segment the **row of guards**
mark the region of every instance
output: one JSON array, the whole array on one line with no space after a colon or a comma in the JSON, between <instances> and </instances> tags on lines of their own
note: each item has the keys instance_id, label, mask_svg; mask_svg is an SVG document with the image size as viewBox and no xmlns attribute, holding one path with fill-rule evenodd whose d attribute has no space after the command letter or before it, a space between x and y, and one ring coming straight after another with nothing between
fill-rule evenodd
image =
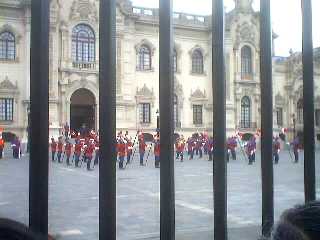
<instances>
[{"instance_id":1,"label":"row of guards","mask_svg":"<svg viewBox=\"0 0 320 240\"><path fill-rule=\"evenodd\" d=\"M86 166L88 171L92 170L99 162L99 135L93 130L84 136L79 133L75 136L67 134L59 137L57 142L53 137L51 140L51 145L52 161L61 163L65 161L68 166L73 165L76 167ZM127 130L124 135L121 130L117 135L116 142L116 150L118 157L119 169L125 169L131 162L136 152L139 152L140 165L145 166L147 165L152 153L154 157L154 162L155 168L160 168L160 138L159 131L154 135L148 146L145 140L145 136L143 132L138 130L133 140ZM208 161L213 161L214 138L205 133L196 133L186 139L181 135L176 138L175 143L176 159L183 161L186 152L189 160L193 160L195 154L200 160L204 155L208 155ZM257 145L256 140L261 136L261 131L258 129L255 134L251 135L249 139L245 138L243 134L237 131L235 135L227 138L227 161L237 159L237 152L239 152L242 159L251 165L255 162ZM299 158L299 150L303 148L297 136L291 143L286 142L286 136L287 130L283 129L281 133L273 138L273 162L278 165L281 146L280 141L282 140L284 146L289 145L287 149L293 162L298 164ZM293 156L291 150L291 146L293 150ZM92 158L94 160L92 165Z\"/></svg>"},{"instance_id":2,"label":"row of guards","mask_svg":"<svg viewBox=\"0 0 320 240\"><path fill-rule=\"evenodd\" d=\"M18 136L13 136L10 143L11 144L12 156L12 157L16 159L20 159L21 157L21 142ZM5 139L3 137L4 128L0 128L0 158L1 160L4 156L5 144Z\"/></svg>"}]
</instances>

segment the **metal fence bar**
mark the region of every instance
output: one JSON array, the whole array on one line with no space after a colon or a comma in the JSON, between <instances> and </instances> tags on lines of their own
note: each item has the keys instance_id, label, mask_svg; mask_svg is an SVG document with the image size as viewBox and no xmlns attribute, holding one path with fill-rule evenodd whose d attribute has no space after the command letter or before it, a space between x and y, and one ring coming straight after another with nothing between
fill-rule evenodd
<instances>
[{"instance_id":1,"label":"metal fence bar","mask_svg":"<svg viewBox=\"0 0 320 240\"><path fill-rule=\"evenodd\" d=\"M303 66L303 96L304 140L304 175L305 197L306 202L312 201L316 199L315 172L315 139L314 112L314 97L313 54L312 26L312 11L311 0L302 0L302 12L303 34L302 60Z\"/></svg>"},{"instance_id":2,"label":"metal fence bar","mask_svg":"<svg viewBox=\"0 0 320 240\"><path fill-rule=\"evenodd\" d=\"M99 240L116 240L116 151L115 147L116 131L116 0L100 0L100 16L99 20L100 24L99 31L99 59L99 102L100 106L99 109L100 141L99 187Z\"/></svg>"},{"instance_id":3,"label":"metal fence bar","mask_svg":"<svg viewBox=\"0 0 320 240\"><path fill-rule=\"evenodd\" d=\"M29 225L32 231L46 235L48 234L48 155L49 135L48 131L49 127L49 112L49 62L49 0L32 0L31 5L31 58L30 97L30 130L29 132L31 137L30 150L29 175Z\"/></svg>"},{"instance_id":4,"label":"metal fence bar","mask_svg":"<svg viewBox=\"0 0 320 240\"><path fill-rule=\"evenodd\" d=\"M226 153L226 106L225 83L225 69L224 46L224 34L225 30L224 25L224 9L223 0L213 0L212 3L212 77L213 99L214 108L213 115L213 131L215 143L214 152L215 159L214 164L214 182L213 186L214 196L214 235L215 239L224 240L228 239L227 232L227 176Z\"/></svg>"},{"instance_id":5,"label":"metal fence bar","mask_svg":"<svg viewBox=\"0 0 320 240\"><path fill-rule=\"evenodd\" d=\"M261 99L261 162L262 184L262 232L263 236L269 237L274 223L274 200L273 177L273 147L272 143L273 139L273 102L272 79L272 63L271 30L270 7L270 0L260 0L260 57Z\"/></svg>"},{"instance_id":6,"label":"metal fence bar","mask_svg":"<svg viewBox=\"0 0 320 240\"><path fill-rule=\"evenodd\" d=\"M172 14L172 0L159 0L159 49L160 53L159 72L159 80L160 112L160 149L161 151L160 156L161 160L160 177L160 240L171 240L175 239L175 213L174 166L174 139L173 141L174 133L173 108L173 90L174 84L172 63L173 61L173 37Z\"/></svg>"}]
</instances>

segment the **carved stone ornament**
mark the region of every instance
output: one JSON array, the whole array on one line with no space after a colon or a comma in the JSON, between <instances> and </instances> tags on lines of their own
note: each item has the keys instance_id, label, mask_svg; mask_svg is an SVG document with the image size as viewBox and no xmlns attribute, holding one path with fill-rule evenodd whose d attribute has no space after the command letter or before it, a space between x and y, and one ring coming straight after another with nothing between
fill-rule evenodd
<instances>
[{"instance_id":1,"label":"carved stone ornament","mask_svg":"<svg viewBox=\"0 0 320 240\"><path fill-rule=\"evenodd\" d=\"M254 46L256 46L256 36L254 30L255 27L250 25L246 22L238 26L236 30L236 37L235 48L238 49L240 44L243 43L249 43Z\"/></svg>"},{"instance_id":2,"label":"carved stone ornament","mask_svg":"<svg viewBox=\"0 0 320 240\"><path fill-rule=\"evenodd\" d=\"M202 92L199 88L197 89L193 92L191 94L191 99L205 99L207 98L205 90Z\"/></svg>"},{"instance_id":3,"label":"carved stone ornament","mask_svg":"<svg viewBox=\"0 0 320 240\"><path fill-rule=\"evenodd\" d=\"M70 16L70 20L77 21L85 20L96 23L98 22L98 12L95 2L91 2L90 0L74 0L71 7Z\"/></svg>"},{"instance_id":4,"label":"carved stone ornament","mask_svg":"<svg viewBox=\"0 0 320 240\"><path fill-rule=\"evenodd\" d=\"M139 52L141 47L144 45L148 46L150 49L152 57L153 56L155 52L156 49L154 45L149 40L145 39L143 39L143 40L139 42L139 43L135 45L136 53L137 55Z\"/></svg>"},{"instance_id":5,"label":"carved stone ornament","mask_svg":"<svg viewBox=\"0 0 320 240\"><path fill-rule=\"evenodd\" d=\"M136 95L139 96L148 97L153 98L154 97L154 93L152 89L151 91L146 85L145 83L144 85L139 91L138 87L137 90Z\"/></svg>"},{"instance_id":6,"label":"carved stone ornament","mask_svg":"<svg viewBox=\"0 0 320 240\"><path fill-rule=\"evenodd\" d=\"M11 90L16 90L18 89L17 85L14 85L9 79L7 75L6 77L0 84L0 89Z\"/></svg>"}]
</instances>

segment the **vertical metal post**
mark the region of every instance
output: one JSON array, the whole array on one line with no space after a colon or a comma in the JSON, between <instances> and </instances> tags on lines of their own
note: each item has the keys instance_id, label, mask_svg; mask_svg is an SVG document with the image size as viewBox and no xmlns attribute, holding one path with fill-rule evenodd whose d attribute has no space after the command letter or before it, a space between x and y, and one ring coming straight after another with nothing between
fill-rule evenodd
<instances>
[{"instance_id":1,"label":"vertical metal post","mask_svg":"<svg viewBox=\"0 0 320 240\"><path fill-rule=\"evenodd\" d=\"M312 7L311 0L302 0L302 11L303 33L302 61L303 65L303 101L304 135L304 175L305 197L306 202L312 201L316 199L315 172L315 138L314 115L314 87L313 56L312 23Z\"/></svg>"},{"instance_id":2,"label":"vertical metal post","mask_svg":"<svg viewBox=\"0 0 320 240\"><path fill-rule=\"evenodd\" d=\"M272 147L273 129L273 102L272 79L272 52L271 41L272 35L271 30L270 7L270 0L260 0L260 58L261 100L261 161L262 183L262 235L269 238L274 222L274 207L273 172L273 151Z\"/></svg>"},{"instance_id":3,"label":"vertical metal post","mask_svg":"<svg viewBox=\"0 0 320 240\"><path fill-rule=\"evenodd\" d=\"M32 231L46 235L48 234L48 154L49 136L48 132L49 128L49 98L48 100L49 92L49 5L49 0L32 0L31 5L31 51L30 104L30 136L31 140L30 149L29 176L29 225Z\"/></svg>"},{"instance_id":4,"label":"vertical metal post","mask_svg":"<svg viewBox=\"0 0 320 240\"><path fill-rule=\"evenodd\" d=\"M215 158L214 165L214 185L213 189L214 193L214 235L215 239L224 240L228 239L227 232L227 176L226 153L226 105L225 82L225 69L224 46L224 9L223 0L213 0L212 3L212 77L213 99L214 108L213 115L213 131L215 143L214 154Z\"/></svg>"},{"instance_id":5,"label":"vertical metal post","mask_svg":"<svg viewBox=\"0 0 320 240\"><path fill-rule=\"evenodd\" d=\"M99 111L100 148L99 181L99 240L116 240L116 151L115 147L116 131L116 0L100 0L100 15L99 19L100 23L99 28L100 35L99 38L99 105L100 103Z\"/></svg>"},{"instance_id":6,"label":"vertical metal post","mask_svg":"<svg viewBox=\"0 0 320 240\"><path fill-rule=\"evenodd\" d=\"M174 177L174 154L173 143L174 145L173 136L174 132L173 121L173 83L174 85L172 64L173 60L173 38L172 15L172 0L159 0L159 16L160 26L159 45L160 59L159 66L160 74L159 72L160 120L160 151L161 149L160 158L161 165L160 172L160 240L171 240L175 239L175 212Z\"/></svg>"}]
</instances>

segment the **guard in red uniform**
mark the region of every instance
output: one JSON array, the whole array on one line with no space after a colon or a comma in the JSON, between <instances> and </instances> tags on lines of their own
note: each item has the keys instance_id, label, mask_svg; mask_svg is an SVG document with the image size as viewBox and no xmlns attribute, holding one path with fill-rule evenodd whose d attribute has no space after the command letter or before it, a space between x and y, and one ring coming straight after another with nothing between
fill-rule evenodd
<instances>
[{"instance_id":1,"label":"guard in red uniform","mask_svg":"<svg viewBox=\"0 0 320 240\"><path fill-rule=\"evenodd\" d=\"M99 148L100 144L99 146L99 141L98 137L96 137L95 144L95 154L94 165L98 165L99 163Z\"/></svg>"},{"instance_id":2,"label":"guard in red uniform","mask_svg":"<svg viewBox=\"0 0 320 240\"><path fill-rule=\"evenodd\" d=\"M51 144L50 144L52 156L52 160L54 163L55 159L55 156L57 148L57 144L54 138L51 138Z\"/></svg>"},{"instance_id":3,"label":"guard in red uniform","mask_svg":"<svg viewBox=\"0 0 320 240\"><path fill-rule=\"evenodd\" d=\"M187 142L188 150L189 160L192 160L194 155L194 151L195 143L194 139L192 138L193 137L189 138Z\"/></svg>"},{"instance_id":4,"label":"guard in red uniform","mask_svg":"<svg viewBox=\"0 0 320 240\"><path fill-rule=\"evenodd\" d=\"M75 167L78 167L80 157L82 149L82 142L81 144L80 140L76 140L74 151L75 163Z\"/></svg>"},{"instance_id":5,"label":"guard in red uniform","mask_svg":"<svg viewBox=\"0 0 320 240\"><path fill-rule=\"evenodd\" d=\"M180 156L180 161L183 162L183 154L185 146L185 143L183 138L181 138L181 140L180 138L177 146L178 156L179 158Z\"/></svg>"},{"instance_id":6,"label":"guard in red uniform","mask_svg":"<svg viewBox=\"0 0 320 240\"><path fill-rule=\"evenodd\" d=\"M85 152L85 156L87 164L87 169L88 171L92 170L90 166L91 166L91 162L93 155L93 153L95 149L95 144L94 146L93 142L89 142L86 148Z\"/></svg>"},{"instance_id":7,"label":"guard in red uniform","mask_svg":"<svg viewBox=\"0 0 320 240\"><path fill-rule=\"evenodd\" d=\"M67 140L65 148L66 160L67 165L69 166L70 164L69 160L70 160L71 153L72 149L72 143L71 145L70 141Z\"/></svg>"},{"instance_id":8,"label":"guard in red uniform","mask_svg":"<svg viewBox=\"0 0 320 240\"><path fill-rule=\"evenodd\" d=\"M63 146L62 137L59 137L58 140L58 146L57 144L58 150L57 156L58 160L58 163L61 163L62 162L61 157L63 150Z\"/></svg>"},{"instance_id":9,"label":"guard in red uniform","mask_svg":"<svg viewBox=\"0 0 320 240\"><path fill-rule=\"evenodd\" d=\"M154 139L154 148L155 164L155 168L160 168L160 136L157 134Z\"/></svg>"},{"instance_id":10,"label":"guard in red uniform","mask_svg":"<svg viewBox=\"0 0 320 240\"><path fill-rule=\"evenodd\" d=\"M139 139L139 147L140 161L140 165L142 166L144 165L143 161L144 159L145 149L147 146L145 143L143 136Z\"/></svg>"},{"instance_id":11,"label":"guard in red uniform","mask_svg":"<svg viewBox=\"0 0 320 240\"><path fill-rule=\"evenodd\" d=\"M118 144L118 148L119 162L119 169L124 169L124 168L123 164L126 153L126 145L123 139L120 139Z\"/></svg>"},{"instance_id":12,"label":"guard in red uniform","mask_svg":"<svg viewBox=\"0 0 320 240\"><path fill-rule=\"evenodd\" d=\"M3 157L3 151L5 144L4 140L1 136L0 138L0 159L4 158Z\"/></svg>"},{"instance_id":13,"label":"guard in red uniform","mask_svg":"<svg viewBox=\"0 0 320 240\"><path fill-rule=\"evenodd\" d=\"M126 145L127 157L127 164L129 164L131 159L132 154L133 146L131 139L131 137L129 140L129 137Z\"/></svg>"}]
</instances>

